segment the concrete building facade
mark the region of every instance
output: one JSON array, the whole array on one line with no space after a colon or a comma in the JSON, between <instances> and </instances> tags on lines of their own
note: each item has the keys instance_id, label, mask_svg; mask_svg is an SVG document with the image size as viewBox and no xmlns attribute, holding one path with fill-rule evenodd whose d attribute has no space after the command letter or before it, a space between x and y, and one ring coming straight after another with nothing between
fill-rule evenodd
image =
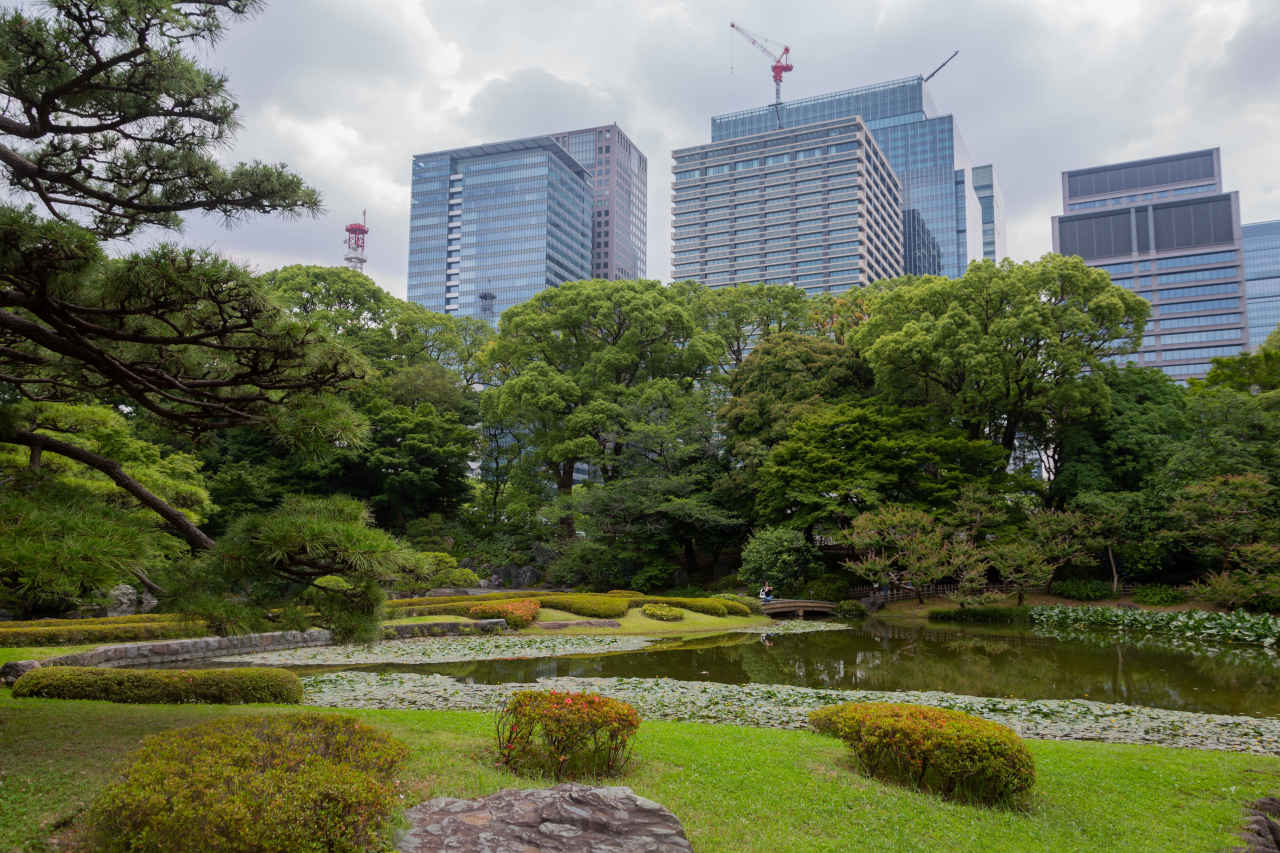
<instances>
[{"instance_id":1,"label":"concrete building facade","mask_svg":"<svg viewBox=\"0 0 1280 853\"><path fill-rule=\"evenodd\" d=\"M962 275L970 261L983 257L983 209L970 174L971 163L953 116L938 114L929 97L922 77L916 76L714 117L711 121L713 142L726 142L778 129L795 129L833 120L859 117L867 126L902 187L903 270L908 274ZM993 252L1003 229L1000 206L992 204ZM991 199L1000 197L994 169L984 167Z\"/></svg>"},{"instance_id":2,"label":"concrete building facade","mask_svg":"<svg viewBox=\"0 0 1280 853\"><path fill-rule=\"evenodd\" d=\"M810 294L838 292L902 274L902 187L861 118L845 117L793 129L767 130L673 151L673 280L695 280L712 287L755 282L794 284Z\"/></svg>"},{"instance_id":3,"label":"concrete building facade","mask_svg":"<svg viewBox=\"0 0 1280 853\"><path fill-rule=\"evenodd\" d=\"M647 158L615 123L586 129L552 134L552 138L568 151L588 172L592 193L591 227L592 232L591 277L611 280L644 278L646 270L647 238Z\"/></svg>"},{"instance_id":4,"label":"concrete building facade","mask_svg":"<svg viewBox=\"0 0 1280 853\"><path fill-rule=\"evenodd\" d=\"M542 136L416 155L412 167L407 298L436 311L457 316L479 317L494 325L503 310L563 281L591 278L593 230L591 173L550 136Z\"/></svg>"},{"instance_id":5,"label":"concrete building facade","mask_svg":"<svg viewBox=\"0 0 1280 853\"><path fill-rule=\"evenodd\" d=\"M1217 148L1064 172L1062 178L1064 214L1052 218L1053 251L1082 257L1089 265L1108 271L1115 283L1132 290L1153 304L1139 354L1118 355L1114 360L1157 367L1180 380L1207 374L1213 357L1238 355L1248 344L1238 193L1222 190L1220 152Z\"/></svg>"}]
</instances>

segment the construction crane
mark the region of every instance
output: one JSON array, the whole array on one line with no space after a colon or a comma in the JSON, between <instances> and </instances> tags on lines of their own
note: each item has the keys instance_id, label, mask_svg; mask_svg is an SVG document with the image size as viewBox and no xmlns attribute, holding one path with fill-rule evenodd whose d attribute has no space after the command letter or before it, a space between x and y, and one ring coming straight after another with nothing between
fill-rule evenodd
<instances>
[{"instance_id":1,"label":"construction crane","mask_svg":"<svg viewBox=\"0 0 1280 853\"><path fill-rule=\"evenodd\" d=\"M931 79L958 55L959 50L956 50L940 65L929 74L928 76L924 77L923 82L927 82Z\"/></svg>"},{"instance_id":2,"label":"construction crane","mask_svg":"<svg viewBox=\"0 0 1280 853\"><path fill-rule=\"evenodd\" d=\"M763 37L754 35L732 21L730 26L764 54L774 61L771 67L775 88L775 100L774 105L777 116L779 129L782 129L781 92L781 85L784 73L792 71L794 67L789 60L789 46L781 45L781 52L777 48L778 43Z\"/></svg>"}]
</instances>

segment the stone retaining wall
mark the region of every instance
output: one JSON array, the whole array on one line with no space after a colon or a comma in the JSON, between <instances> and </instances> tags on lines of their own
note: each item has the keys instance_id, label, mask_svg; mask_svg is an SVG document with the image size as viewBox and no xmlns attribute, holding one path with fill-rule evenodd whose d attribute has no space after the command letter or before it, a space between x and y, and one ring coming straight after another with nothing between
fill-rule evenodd
<instances>
[{"instance_id":1,"label":"stone retaining wall","mask_svg":"<svg viewBox=\"0 0 1280 853\"><path fill-rule=\"evenodd\" d=\"M207 637L103 646L89 651L42 660L41 666L144 666L235 655L333 644L331 632L325 629L313 629L306 631L285 631L222 637ZM388 639L499 632L508 627L502 618L469 622L434 622L383 626L383 636Z\"/></svg>"}]
</instances>

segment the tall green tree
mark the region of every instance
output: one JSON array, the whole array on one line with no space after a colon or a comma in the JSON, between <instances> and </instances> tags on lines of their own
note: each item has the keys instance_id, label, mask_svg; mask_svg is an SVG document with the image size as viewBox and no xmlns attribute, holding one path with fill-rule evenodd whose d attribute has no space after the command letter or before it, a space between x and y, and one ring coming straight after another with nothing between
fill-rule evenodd
<instances>
[{"instance_id":1,"label":"tall green tree","mask_svg":"<svg viewBox=\"0 0 1280 853\"><path fill-rule=\"evenodd\" d=\"M1106 409L1108 390L1096 373L1107 355L1137 348L1149 307L1144 299L1113 284L1106 272L1088 267L1079 258L1048 255L1038 261L1026 263L980 261L972 264L960 279L927 277L880 282L868 296L869 317L851 333L854 344L875 370L878 387L899 403L938 405L974 439L985 438L1012 452L1022 434L1034 439L1053 464L1061 460L1061 426Z\"/></svg>"}]
</instances>

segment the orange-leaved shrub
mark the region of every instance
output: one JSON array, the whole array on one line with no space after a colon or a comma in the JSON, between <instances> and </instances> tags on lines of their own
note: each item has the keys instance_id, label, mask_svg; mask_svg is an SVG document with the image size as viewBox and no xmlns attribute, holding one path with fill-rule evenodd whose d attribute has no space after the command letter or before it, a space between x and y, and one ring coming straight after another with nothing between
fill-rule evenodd
<instances>
[{"instance_id":1,"label":"orange-leaved shrub","mask_svg":"<svg viewBox=\"0 0 1280 853\"><path fill-rule=\"evenodd\" d=\"M633 737L641 721L634 707L622 701L590 693L523 691L515 694L497 716L497 740L499 763L520 774L549 776L557 780L614 776L621 774L631 757Z\"/></svg>"},{"instance_id":2,"label":"orange-leaved shrub","mask_svg":"<svg viewBox=\"0 0 1280 853\"><path fill-rule=\"evenodd\" d=\"M303 713L231 717L147 737L119 778L98 796L87 817L94 850L109 853L160 853L197 849L206 853L284 853L383 850L388 846L390 819L400 801L396 773L408 749L385 732L344 716Z\"/></svg>"},{"instance_id":3,"label":"orange-leaved shrub","mask_svg":"<svg viewBox=\"0 0 1280 853\"><path fill-rule=\"evenodd\" d=\"M467 614L472 619L488 619L499 618L504 619L510 628L525 628L534 622L542 604L537 599L519 599L521 600L487 602L476 605L470 608Z\"/></svg>"},{"instance_id":4,"label":"orange-leaved shrub","mask_svg":"<svg viewBox=\"0 0 1280 853\"><path fill-rule=\"evenodd\" d=\"M837 736L849 746L860 769L874 778L905 785L965 803L1019 807L1025 804L1035 779L1033 758L1022 740L1008 727L958 711L909 704L847 703L817 709L810 714L810 723L817 731Z\"/></svg>"}]
</instances>

